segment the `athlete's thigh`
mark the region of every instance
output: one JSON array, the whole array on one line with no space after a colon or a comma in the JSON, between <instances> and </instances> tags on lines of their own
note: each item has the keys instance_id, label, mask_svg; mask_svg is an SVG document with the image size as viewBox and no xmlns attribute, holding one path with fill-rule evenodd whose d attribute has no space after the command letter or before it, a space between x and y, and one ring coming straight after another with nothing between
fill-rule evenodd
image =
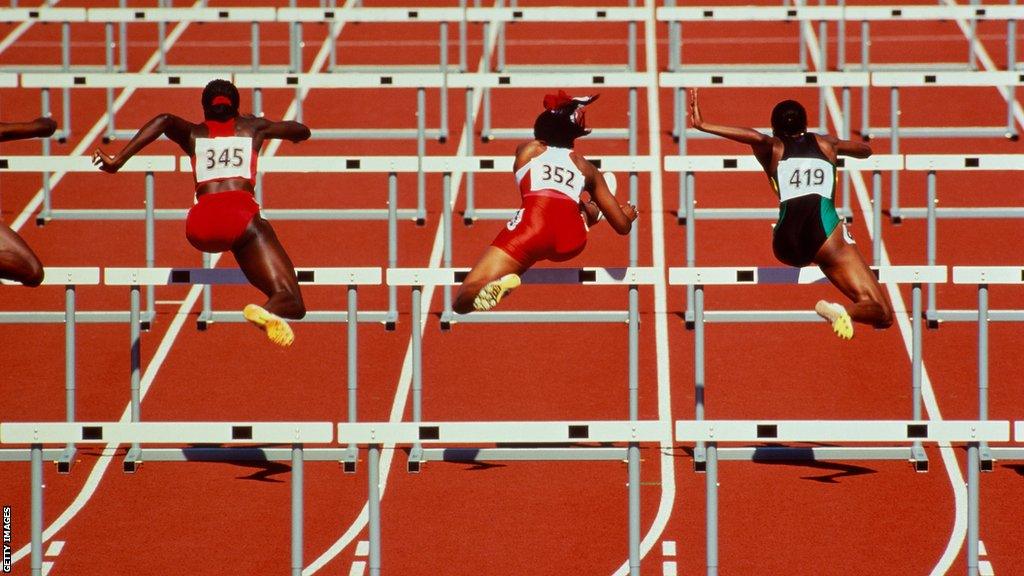
<instances>
[{"instance_id":1,"label":"athlete's thigh","mask_svg":"<svg viewBox=\"0 0 1024 576\"><path fill-rule=\"evenodd\" d=\"M834 230L815 257L815 261L829 280L852 301L859 301L866 297L882 303L886 297L876 277L854 244L847 243L843 237L843 225L839 224Z\"/></svg>"},{"instance_id":2,"label":"athlete's thigh","mask_svg":"<svg viewBox=\"0 0 1024 576\"><path fill-rule=\"evenodd\" d=\"M288 288L296 290L298 286L293 265L270 224L257 215L252 219L240 245L236 247L232 251L243 272L253 285L267 293Z\"/></svg>"},{"instance_id":3,"label":"athlete's thigh","mask_svg":"<svg viewBox=\"0 0 1024 576\"><path fill-rule=\"evenodd\" d=\"M38 258L29 246L19 235L6 225L0 223L0 255L5 261L10 260L14 262L34 263L38 263Z\"/></svg>"},{"instance_id":4,"label":"athlete's thigh","mask_svg":"<svg viewBox=\"0 0 1024 576\"><path fill-rule=\"evenodd\" d=\"M479 260L468 273L462 284L466 288L476 285L482 285L497 279L507 274L521 274L526 268L504 251L494 246L488 246Z\"/></svg>"}]
</instances>

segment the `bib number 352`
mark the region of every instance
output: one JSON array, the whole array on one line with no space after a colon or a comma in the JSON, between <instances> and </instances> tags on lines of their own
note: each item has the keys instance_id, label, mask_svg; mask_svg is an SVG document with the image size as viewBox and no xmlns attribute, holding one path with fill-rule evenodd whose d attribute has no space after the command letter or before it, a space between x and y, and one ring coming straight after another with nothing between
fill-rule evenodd
<instances>
[{"instance_id":1,"label":"bib number 352","mask_svg":"<svg viewBox=\"0 0 1024 576\"><path fill-rule=\"evenodd\" d=\"M575 176L574 172L562 166L553 166L549 164L544 164L542 167L542 180L550 181L571 187Z\"/></svg>"}]
</instances>

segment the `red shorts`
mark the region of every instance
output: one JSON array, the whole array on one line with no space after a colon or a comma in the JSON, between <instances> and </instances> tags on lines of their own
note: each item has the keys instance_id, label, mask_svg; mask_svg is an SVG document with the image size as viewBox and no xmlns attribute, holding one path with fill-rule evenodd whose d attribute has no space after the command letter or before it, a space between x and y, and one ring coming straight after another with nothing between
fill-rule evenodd
<instances>
[{"instance_id":1,"label":"red shorts","mask_svg":"<svg viewBox=\"0 0 1024 576\"><path fill-rule=\"evenodd\" d=\"M587 229L578 204L567 197L565 199L532 195L524 197L522 207L493 241L492 245L504 251L521 264L528 267L540 260L565 261L576 256L584 249L587 239Z\"/></svg>"},{"instance_id":2,"label":"red shorts","mask_svg":"<svg viewBox=\"0 0 1024 576\"><path fill-rule=\"evenodd\" d=\"M249 223L259 212L260 207L256 202L252 193L247 191L225 191L204 194L199 197L197 203L189 210L186 220L186 237L195 248L203 252L216 253L230 250L245 231Z\"/></svg>"}]
</instances>

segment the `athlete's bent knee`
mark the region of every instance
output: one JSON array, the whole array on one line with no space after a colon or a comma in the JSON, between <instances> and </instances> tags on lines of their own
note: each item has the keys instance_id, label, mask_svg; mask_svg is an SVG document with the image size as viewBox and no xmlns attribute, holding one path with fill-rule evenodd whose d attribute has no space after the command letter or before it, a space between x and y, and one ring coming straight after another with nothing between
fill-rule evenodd
<instances>
[{"instance_id":1,"label":"athlete's bent knee","mask_svg":"<svg viewBox=\"0 0 1024 576\"><path fill-rule=\"evenodd\" d=\"M874 327L878 329L887 329L891 327L894 321L894 315L892 309L888 306L884 304L880 304L881 312L881 317L874 323Z\"/></svg>"},{"instance_id":2,"label":"athlete's bent knee","mask_svg":"<svg viewBox=\"0 0 1024 576\"><path fill-rule=\"evenodd\" d=\"M44 269L39 263L32 263L29 268L28 272L22 281L22 285L29 287L36 287L40 285L44 278Z\"/></svg>"}]
</instances>

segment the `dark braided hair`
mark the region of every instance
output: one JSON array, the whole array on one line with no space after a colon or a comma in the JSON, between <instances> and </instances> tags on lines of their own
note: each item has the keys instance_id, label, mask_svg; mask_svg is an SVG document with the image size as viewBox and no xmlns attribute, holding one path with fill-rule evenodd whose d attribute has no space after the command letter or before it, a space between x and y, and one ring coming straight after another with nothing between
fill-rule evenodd
<instances>
[{"instance_id":1,"label":"dark braided hair","mask_svg":"<svg viewBox=\"0 0 1024 576\"><path fill-rule=\"evenodd\" d=\"M807 129L807 118L806 111L800 103L794 100L785 100L778 103L771 112L771 124L774 136L779 137L794 137L804 133Z\"/></svg>"},{"instance_id":2,"label":"dark braided hair","mask_svg":"<svg viewBox=\"0 0 1024 576\"><path fill-rule=\"evenodd\" d=\"M237 89L230 81L218 79L208 83L202 92L202 105L205 119L223 122L238 115L239 94ZM225 98L229 102L224 102Z\"/></svg>"}]
</instances>

